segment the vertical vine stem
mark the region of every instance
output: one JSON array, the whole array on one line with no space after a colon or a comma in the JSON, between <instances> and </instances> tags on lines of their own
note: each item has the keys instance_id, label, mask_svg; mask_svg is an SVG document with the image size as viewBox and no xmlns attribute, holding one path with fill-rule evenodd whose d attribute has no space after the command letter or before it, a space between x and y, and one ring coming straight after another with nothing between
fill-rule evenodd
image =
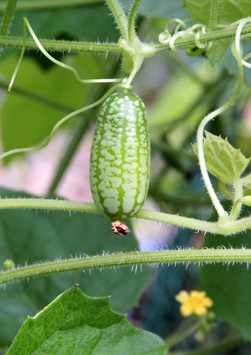
<instances>
[{"instance_id":1,"label":"vertical vine stem","mask_svg":"<svg viewBox=\"0 0 251 355\"><path fill-rule=\"evenodd\" d=\"M136 37L135 28L135 23L136 15L138 8L142 1L143 0L135 0L131 8L128 18L128 36L129 42L133 42L134 38Z\"/></svg>"},{"instance_id":2,"label":"vertical vine stem","mask_svg":"<svg viewBox=\"0 0 251 355\"><path fill-rule=\"evenodd\" d=\"M135 76L139 70L141 66L143 60L142 56L139 55L135 55L133 58L133 68L129 76L125 81L125 84L123 84L123 87L128 88L130 88L131 83Z\"/></svg>"},{"instance_id":3,"label":"vertical vine stem","mask_svg":"<svg viewBox=\"0 0 251 355\"><path fill-rule=\"evenodd\" d=\"M211 0L211 10L209 24L209 31L213 31L215 28L217 24L218 7L219 3L220 0Z\"/></svg>"},{"instance_id":4,"label":"vertical vine stem","mask_svg":"<svg viewBox=\"0 0 251 355\"><path fill-rule=\"evenodd\" d=\"M235 221L238 217L240 213L242 207L242 203L238 202L242 199L243 195L243 186L241 181L239 179L235 184L235 191L234 204L232 210L230 214L229 219L230 222Z\"/></svg>"},{"instance_id":5,"label":"vertical vine stem","mask_svg":"<svg viewBox=\"0 0 251 355\"><path fill-rule=\"evenodd\" d=\"M123 37L127 40L128 38L128 21L126 15L119 2L119 0L106 0L107 3L112 12L115 19Z\"/></svg>"},{"instance_id":6,"label":"vertical vine stem","mask_svg":"<svg viewBox=\"0 0 251 355\"><path fill-rule=\"evenodd\" d=\"M230 99L222 106L204 117L199 126L197 133L197 137L198 153L199 163L204 182L210 197L220 219L224 219L228 216L227 213L222 206L214 190L207 171L204 153L203 146L203 137L204 129L207 123L225 111L236 101L240 94L243 86L244 78L242 63L242 53L240 43L240 33L243 26L246 22L242 22L238 27L234 44L232 50L235 57L238 65L239 79L237 87L234 93Z\"/></svg>"},{"instance_id":7,"label":"vertical vine stem","mask_svg":"<svg viewBox=\"0 0 251 355\"><path fill-rule=\"evenodd\" d=\"M11 21L14 15L16 7L17 0L8 0L5 10L4 14L0 28L0 36L5 36L7 33L11 23Z\"/></svg>"}]
</instances>

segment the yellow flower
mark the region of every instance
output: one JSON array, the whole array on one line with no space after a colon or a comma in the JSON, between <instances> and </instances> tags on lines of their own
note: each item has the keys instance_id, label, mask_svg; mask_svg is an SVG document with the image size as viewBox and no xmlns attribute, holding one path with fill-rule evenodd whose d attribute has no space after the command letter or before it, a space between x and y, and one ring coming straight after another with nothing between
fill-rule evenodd
<instances>
[{"instance_id":1,"label":"yellow flower","mask_svg":"<svg viewBox=\"0 0 251 355\"><path fill-rule=\"evenodd\" d=\"M189 293L186 291L181 291L175 298L177 301L181 303L180 311L182 315L182 316L187 317L191 315L192 314L194 314L200 317L206 315L207 311L207 307L211 307L213 305L213 301L208 297L206 297L206 292L192 291Z\"/></svg>"}]
</instances>

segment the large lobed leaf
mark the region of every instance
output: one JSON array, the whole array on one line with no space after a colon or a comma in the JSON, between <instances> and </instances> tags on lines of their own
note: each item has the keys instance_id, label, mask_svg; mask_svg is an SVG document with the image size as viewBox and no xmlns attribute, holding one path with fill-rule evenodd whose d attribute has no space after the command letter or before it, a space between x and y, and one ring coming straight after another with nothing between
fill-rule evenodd
<instances>
[{"instance_id":1,"label":"large lobed leaf","mask_svg":"<svg viewBox=\"0 0 251 355\"><path fill-rule=\"evenodd\" d=\"M137 250L137 243L132 232L127 238L117 237L111 230L110 222L99 215L75 213L70 216L68 212L52 212L29 210L10 210L0 212L0 266L7 259L11 259L18 265L31 264L38 261L53 260L57 258L68 258L83 255L95 255L110 252L125 252ZM148 283L153 272L153 268L143 267L142 271L135 273L129 268L97 270L85 273L81 272L65 273L33 279L28 282L22 282L8 285L6 289L0 288L0 347L9 346L13 338L27 315L33 316L61 292L77 283L90 296L111 296L111 307L117 311L125 312L135 305L141 293ZM1 197L32 197L27 194L11 191L1 190Z\"/></svg>"},{"instance_id":2,"label":"large lobed leaf","mask_svg":"<svg viewBox=\"0 0 251 355\"><path fill-rule=\"evenodd\" d=\"M10 355L26 355L59 354L63 355L70 354L74 355L81 354L99 355L104 354L115 355L119 354L138 355L149 354L162 355L166 355L166 347L164 341L156 335L143 331L132 326L125 316L112 312L109 306L109 298L100 298L96 299L88 297L76 286L59 296L42 311L37 314L34 318L28 318L22 326L11 347L7 354Z\"/></svg>"}]
</instances>

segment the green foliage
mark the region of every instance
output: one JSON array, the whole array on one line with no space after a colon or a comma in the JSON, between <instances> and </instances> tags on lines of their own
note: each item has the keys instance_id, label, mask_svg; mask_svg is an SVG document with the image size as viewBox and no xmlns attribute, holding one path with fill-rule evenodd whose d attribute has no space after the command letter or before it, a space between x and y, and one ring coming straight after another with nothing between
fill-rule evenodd
<instances>
[{"instance_id":1,"label":"green foliage","mask_svg":"<svg viewBox=\"0 0 251 355\"><path fill-rule=\"evenodd\" d=\"M249 174L247 175L242 178L241 177L241 181L243 185L244 186L250 189L251 189L251 174Z\"/></svg>"},{"instance_id":2,"label":"green foliage","mask_svg":"<svg viewBox=\"0 0 251 355\"><path fill-rule=\"evenodd\" d=\"M234 185L240 176L247 166L250 160L245 157L240 151L236 149L228 143L227 139L224 140L220 137L214 135L208 132L205 132L206 137L203 145L204 149L205 159L208 171L212 174L219 180L227 184ZM197 145L193 145L193 148L196 154L198 154L197 149Z\"/></svg>"},{"instance_id":3,"label":"green foliage","mask_svg":"<svg viewBox=\"0 0 251 355\"><path fill-rule=\"evenodd\" d=\"M249 16L251 12L251 3L246 0L226 0L222 1L218 1L216 21L216 26L217 24L224 25L229 25L234 22L242 18L245 18ZM210 0L183 0L183 4L189 11L193 19L194 23L200 23L204 24L208 26L210 23L212 15L211 7L212 1Z\"/></svg>"},{"instance_id":4,"label":"green foliage","mask_svg":"<svg viewBox=\"0 0 251 355\"><path fill-rule=\"evenodd\" d=\"M96 40L105 41L109 38L110 41L115 41L118 39L119 33L115 26L112 18L109 14L109 11L103 2L100 3L82 7L81 12L79 8L67 8L47 10L27 11L20 11L16 12L14 20L12 24L10 34L14 36L23 36L23 17L27 16L35 32L39 38L54 38L62 35L65 38L72 38L73 40L96 41Z\"/></svg>"},{"instance_id":5,"label":"green foliage","mask_svg":"<svg viewBox=\"0 0 251 355\"><path fill-rule=\"evenodd\" d=\"M245 205L247 206L251 206L251 196L243 196L245 197L241 198L241 202Z\"/></svg>"},{"instance_id":6,"label":"green foliage","mask_svg":"<svg viewBox=\"0 0 251 355\"><path fill-rule=\"evenodd\" d=\"M157 135L160 129L166 129L168 139L174 147L179 148L183 147L188 138L192 136L201 119L208 111L215 94L211 95L217 87L217 83L219 79L219 71L215 68L211 68L207 61L203 60L198 61L196 66L179 71L173 75L160 92L149 113L149 119L150 133Z\"/></svg>"},{"instance_id":7,"label":"green foliage","mask_svg":"<svg viewBox=\"0 0 251 355\"><path fill-rule=\"evenodd\" d=\"M162 53L177 46L190 50L195 56L205 50L199 41L210 41L205 51L207 58L194 58L172 53L167 60L160 61L160 68L153 68L150 59L133 82L135 89L149 106L153 103L149 121L154 144L153 167L153 178L150 184L150 193L163 212L141 211L139 216L184 227L223 234L236 233L250 227L251 217L239 218L242 203L250 206L251 173L241 177L250 160L220 137L207 132L204 141L205 166L200 164L207 191L213 203L206 199L194 157L189 154L190 142L201 119L206 115L198 131L199 148L195 145L194 150L202 149L203 125L210 121L213 131L234 141L244 139L239 130L243 107L249 95L242 95L241 104L228 112L227 124L211 119L216 111L222 115L241 95L243 72L247 83L251 83L251 70L247 74L240 67L241 60L250 52L250 24L244 27L245 34L234 47L234 58L230 46L237 27L227 27L234 22L251 15L251 1L183 0L185 8L181 8L181 1L151 0L120 0L106 0L115 18L108 16L108 8L103 1L76 6L61 0L47 3L58 8L16 12L12 26L10 22L14 12L15 0L9 0L8 5L11 11L6 11L0 30L0 41L3 46L20 47L23 34L22 16L27 16L38 37L48 39L43 42L46 48L62 52L56 57L77 69L82 78L94 78L117 77L119 64L88 55L67 55L62 59L63 53L73 51L70 40L79 41L79 49L94 53L121 53L124 59L121 65L130 76L120 84L128 89L144 59L151 54ZM91 274L81 272L63 273L62 264L55 262L58 274L13 284L0 291L0 354L7 350L22 323L27 317L8 354L111 354L166 354L166 347L160 338L132 327L124 316L110 311L108 298L93 299L88 296L110 296L112 309L124 313L137 304L153 273L153 267L143 267L142 272L134 274L129 267L103 270L92 270ZM12 281L25 270L28 276L33 276L26 267L12 271L14 266L38 263L34 269L41 270L40 260L55 260L77 256L117 252L113 259L122 263L124 253L138 249L133 233L124 238L113 235L109 221L98 215L76 214L69 216L68 212L54 212L11 209L0 213L0 263L3 268L3 278L13 274ZM1 109L1 136L4 150L37 144L46 138L57 121L71 111L96 100L108 90L110 84L91 86L79 85L71 73L55 67L43 57L33 52L25 57L10 96L4 97ZM245 265L205 265L202 270L202 289L213 299L215 314L250 340L250 298L246 296L251 292L250 272ZM193 255L186 250L169 252L173 261L235 260L239 262L250 260L250 232L245 236L227 238L208 236L205 244L206 248L237 247L236 251L193 250ZM90 113L86 126L78 126L68 147L64 154L60 178L74 155L90 121L98 115ZM11 57L12 50L1 51L0 72L9 81L18 58ZM159 33L163 32L167 19L176 18L184 19L191 16L195 25L183 32L189 22L180 25L169 24L170 38L160 44L157 40ZM160 262L160 253L126 253L126 262L134 264ZM207 170L217 178L223 195L234 202L231 212L227 215L223 201L219 199L207 174ZM139 324L144 327L144 308L155 285L151 285L140 299ZM4 197L32 197L24 193L1 190L0 208L4 208ZM144 240L154 246L155 230L143 225ZM162 287L168 289L161 301L161 312L172 303L168 297L170 288L166 279ZM178 317L169 310L168 325L161 334L169 334ZM176 285L187 290L191 284L180 275L174 278ZM233 90L232 74L238 76L238 86L230 100L226 103ZM213 206L218 211L216 222L207 222ZM137 17L133 10L128 19L123 11L123 5L127 12L138 7ZM193 235L191 243L185 242L186 247L197 246L197 239ZM127 40L134 36L134 28L139 29L137 40ZM121 31L124 37L123 49L118 42ZM77 283L88 295L84 295L77 286L62 292ZM0 78L0 86L6 90L6 81ZM183 335L174 335L175 341L183 341ZM104 131L110 139L110 127L104 127ZM220 61L226 70L219 66L209 67ZM135 132L132 128L127 132L131 139ZM97 177L104 180L104 175L97 171ZM12 200L8 200L9 208L15 207ZM139 174L134 185L140 187ZM154 305L146 308L150 316ZM34 49L33 39L27 44ZM169 82L164 84L163 72ZM214 338L212 328L208 339ZM25 207L32 208L27 199ZM249 248L246 252L240 250L244 246ZM26 3L32 5L37 1L31 0ZM69 40L63 43L54 38ZM63 263L70 269L69 260ZM121 30L114 26L114 18ZM162 87L162 93L158 97L158 91ZM111 260L100 256L99 260ZM185 335L188 329L184 321ZM198 213L200 220L194 219ZM80 41L95 42L90 44Z\"/></svg>"},{"instance_id":8,"label":"green foliage","mask_svg":"<svg viewBox=\"0 0 251 355\"><path fill-rule=\"evenodd\" d=\"M201 289L207 292L207 294L214 302L212 310L215 312L216 316L231 323L233 327L239 330L245 338L251 340L251 325L250 321L251 313L251 299L249 295L251 291L251 271L248 264L239 265L234 263L222 265L218 264L209 265L205 265L200 269L202 278L202 282ZM204 247L209 248L251 248L251 232L249 231L244 235L237 235L233 237L228 237L207 235Z\"/></svg>"},{"instance_id":9,"label":"green foliage","mask_svg":"<svg viewBox=\"0 0 251 355\"><path fill-rule=\"evenodd\" d=\"M211 45L207 52L208 59L209 59L212 65L213 65L220 61L223 57L231 42L231 39L225 39L227 40L222 40L216 41Z\"/></svg>"},{"instance_id":10,"label":"green foliage","mask_svg":"<svg viewBox=\"0 0 251 355\"><path fill-rule=\"evenodd\" d=\"M182 8L182 0L169 1L163 0L155 0L154 2L151 0L143 0L140 7L139 8L138 14L142 16L158 18L163 18L167 19L174 18L178 18L185 19L189 17L189 15L188 11L184 8ZM124 6L125 10L129 10L131 6L132 1L130 0L122 0L121 2Z\"/></svg>"},{"instance_id":11,"label":"green foliage","mask_svg":"<svg viewBox=\"0 0 251 355\"><path fill-rule=\"evenodd\" d=\"M244 0L226 0L217 2L216 13L214 14L212 10L212 0L206 0L203 1L199 0L183 0L183 4L189 11L193 19L194 23L200 23L205 24L208 28L212 29L217 29L217 25L229 25L243 18L250 16L251 10L251 2ZM225 53L229 46L231 41L230 39L215 41L212 45L207 52L207 56L212 64L213 65L222 59L223 65L229 70L236 73L235 62L232 55L224 56ZM214 25L212 23L212 21L215 21ZM209 27L214 26L212 28ZM249 83L251 82L249 79Z\"/></svg>"},{"instance_id":12,"label":"green foliage","mask_svg":"<svg viewBox=\"0 0 251 355\"><path fill-rule=\"evenodd\" d=\"M75 108L82 107L84 94L83 85L77 82L72 73L63 71L63 69L56 67L46 72L42 69L31 59L24 59L15 83L16 87L24 88L24 90L38 95L42 99L34 100L33 96L25 95L21 95L13 90L6 98L1 108L2 117L1 122L1 136L3 145L5 151L15 148L27 147L41 142L50 132L58 120ZM0 70L9 81L14 70L17 60L16 56L12 56L0 64ZM50 98L59 105L52 105L45 100Z\"/></svg>"},{"instance_id":13,"label":"green foliage","mask_svg":"<svg viewBox=\"0 0 251 355\"><path fill-rule=\"evenodd\" d=\"M0 217L0 266L9 257L17 265L23 265L28 262L29 264L43 260L52 260L58 258L67 258L84 254L91 255L106 253L134 251L138 248L132 231L126 239L114 235L109 221L102 217L90 214L74 214L70 216L68 212L56 212L52 213L31 211L11 211L2 211ZM132 272L130 268L121 268L114 270L95 270L90 273L75 272L70 274L68 273L32 280L28 283L21 283L8 286L6 290L0 288L0 302L1 306L0 321L0 346L9 346L15 334L27 315L34 315L60 293L77 282L89 296L111 296L111 307L117 311L126 312L137 303L138 297L146 286L153 272L149 267L144 267L142 272ZM1 190L1 197L29 197L29 195L12 191Z\"/></svg>"},{"instance_id":14,"label":"green foliage","mask_svg":"<svg viewBox=\"0 0 251 355\"><path fill-rule=\"evenodd\" d=\"M28 318L21 328L10 349L7 353L9 355L54 354L58 353L63 354L124 354L147 354L157 355L166 354L166 348L163 341L155 335L135 328L129 323L125 316L112 312L109 306L109 298L92 299L83 294L79 288L76 286L71 289L58 296L55 300L33 318Z\"/></svg>"},{"instance_id":15,"label":"green foliage","mask_svg":"<svg viewBox=\"0 0 251 355\"><path fill-rule=\"evenodd\" d=\"M235 76L238 77L238 70L236 62L232 54L231 48L228 47L222 59L222 64L230 74ZM251 70L247 68L244 68L244 79L246 84L250 87L251 87ZM247 39L246 41L243 41L243 47L244 53L248 53L250 50L250 43Z\"/></svg>"},{"instance_id":16,"label":"green foliage","mask_svg":"<svg viewBox=\"0 0 251 355\"><path fill-rule=\"evenodd\" d=\"M151 128L162 126L166 124L174 121L179 119L183 113L188 111L197 101L203 91L203 84L199 82L192 77L182 72L174 75L162 90L157 99L155 103L152 107L149 116L149 124ZM200 66L196 71L196 75L200 75ZM202 112L198 115L201 116Z\"/></svg>"},{"instance_id":17,"label":"green foliage","mask_svg":"<svg viewBox=\"0 0 251 355\"><path fill-rule=\"evenodd\" d=\"M5 151L15 148L20 148L29 147L41 143L49 134L56 123L64 116L72 111L85 105L88 96L92 94L94 86L86 86L76 81L74 76L71 72L55 66L47 70L43 69L33 60L29 58L24 58L17 76L13 90L5 98L4 102L1 107L1 123L0 121L2 145ZM68 58L68 63L75 66L79 71L80 75L85 78L93 78L103 76L107 69L107 63L104 63L104 59L87 56L82 54L77 56ZM9 83L17 61L17 56L11 56L0 63L0 70ZM12 156L6 159L9 161L16 157Z\"/></svg>"}]
</instances>

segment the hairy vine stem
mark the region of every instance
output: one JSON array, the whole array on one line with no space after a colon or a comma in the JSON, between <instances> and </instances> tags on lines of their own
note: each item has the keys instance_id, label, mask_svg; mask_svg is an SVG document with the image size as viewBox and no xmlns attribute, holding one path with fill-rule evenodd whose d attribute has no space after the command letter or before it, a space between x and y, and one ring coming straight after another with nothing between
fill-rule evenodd
<instances>
[{"instance_id":1,"label":"hairy vine stem","mask_svg":"<svg viewBox=\"0 0 251 355\"><path fill-rule=\"evenodd\" d=\"M44 39L40 41L44 48L49 51L68 52L76 53L85 52L92 53L111 54L122 55L123 51L118 44L112 43L85 42L71 41L65 41ZM210 32L211 33L201 34L200 38L200 42L203 43L216 40L235 37L236 29L237 28L233 27ZM0 36L0 46L4 47L13 48L22 48L23 44L23 37ZM188 46L195 45L195 39L193 35L188 34L184 37L178 38L175 42L175 48L184 48ZM153 50L152 54L156 54L165 52L171 49L170 48L169 43L165 45L161 44L155 43L151 45ZM29 49L37 50L37 46L33 39L26 39L26 48ZM243 27L242 31L242 35L251 34L251 24L248 24Z\"/></svg>"},{"instance_id":2,"label":"hairy vine stem","mask_svg":"<svg viewBox=\"0 0 251 355\"><path fill-rule=\"evenodd\" d=\"M212 31L214 30L217 23L218 8L219 4L219 0L212 0L211 3L211 11L209 25L209 30Z\"/></svg>"},{"instance_id":3,"label":"hairy vine stem","mask_svg":"<svg viewBox=\"0 0 251 355\"><path fill-rule=\"evenodd\" d=\"M211 222L175 215L160 212L145 210L141 209L135 216L137 218L159 222L177 226L179 227L192 229L196 231L201 231L215 234L228 235L242 232L251 228L251 217L243 218L233 222L225 221ZM28 198L9 199L0 199L0 209L32 209L55 210L79 212L92 213L98 213L97 209L93 203L59 200Z\"/></svg>"},{"instance_id":4,"label":"hairy vine stem","mask_svg":"<svg viewBox=\"0 0 251 355\"><path fill-rule=\"evenodd\" d=\"M8 2L7 2L4 14L0 28L0 36L5 36L7 33L11 23L11 21L14 15L16 7L17 0L8 0Z\"/></svg>"},{"instance_id":5,"label":"hairy vine stem","mask_svg":"<svg viewBox=\"0 0 251 355\"><path fill-rule=\"evenodd\" d=\"M135 27L135 21L138 8L139 7L142 0L135 0L131 8L128 18L128 40L132 42L136 36Z\"/></svg>"},{"instance_id":6,"label":"hairy vine stem","mask_svg":"<svg viewBox=\"0 0 251 355\"><path fill-rule=\"evenodd\" d=\"M37 276L46 275L68 271L85 270L110 267L117 267L150 264L161 264L165 263L170 264L182 263L186 264L195 263L236 263L251 263L251 249L202 249L198 250L194 249L188 249L186 250L170 250L150 252L135 252L96 256L64 260L59 260L51 262L47 262L14 269L0 273L0 285Z\"/></svg>"},{"instance_id":7,"label":"hairy vine stem","mask_svg":"<svg viewBox=\"0 0 251 355\"><path fill-rule=\"evenodd\" d=\"M241 203L237 203L237 201L239 201L242 199L243 195L243 186L241 181L239 179L235 184L235 195L233 203L233 207L229 217L230 222L235 220L238 218L241 211L242 204Z\"/></svg>"},{"instance_id":8,"label":"hairy vine stem","mask_svg":"<svg viewBox=\"0 0 251 355\"><path fill-rule=\"evenodd\" d=\"M107 3L112 12L113 15L124 39L127 39L128 37L128 21L124 11L123 10L118 0L106 0Z\"/></svg>"}]
</instances>

